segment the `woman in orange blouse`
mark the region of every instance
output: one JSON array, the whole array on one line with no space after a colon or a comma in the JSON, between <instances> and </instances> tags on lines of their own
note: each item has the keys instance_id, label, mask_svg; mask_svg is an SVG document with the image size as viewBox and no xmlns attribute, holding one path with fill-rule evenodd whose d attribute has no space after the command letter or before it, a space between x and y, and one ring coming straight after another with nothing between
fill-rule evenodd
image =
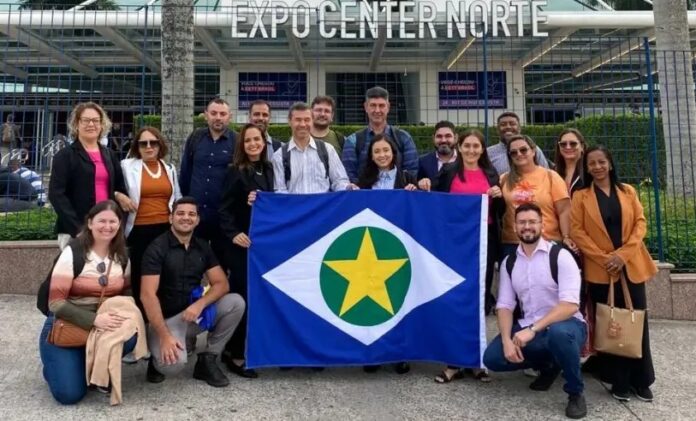
<instances>
[{"instance_id":1,"label":"woman in orange blouse","mask_svg":"<svg viewBox=\"0 0 696 421\"><path fill-rule=\"evenodd\" d=\"M625 307L622 289L618 280L622 272L628 282L628 289L635 309L647 309L645 283L656 274L657 269L643 242L646 231L646 221L641 204L634 188L619 182L611 153L602 145L588 148L585 156L584 175L586 187L573 194L571 210L571 235L581 251L584 265L584 275L592 303L607 303L610 281L614 287L616 307ZM652 401L653 397L650 387L655 378L649 343L648 322L646 317L643 331L642 358L636 359L598 353L598 369L601 378L612 384L612 396L619 401L629 401L632 394L642 401Z\"/></svg>"}]
</instances>

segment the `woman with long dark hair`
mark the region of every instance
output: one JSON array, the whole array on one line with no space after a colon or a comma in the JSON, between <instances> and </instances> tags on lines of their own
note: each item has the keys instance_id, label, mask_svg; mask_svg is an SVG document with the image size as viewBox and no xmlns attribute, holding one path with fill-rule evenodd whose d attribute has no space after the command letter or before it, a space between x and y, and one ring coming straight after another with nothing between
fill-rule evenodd
<instances>
[{"instance_id":1,"label":"woman with long dark hair","mask_svg":"<svg viewBox=\"0 0 696 421\"><path fill-rule=\"evenodd\" d=\"M585 279L588 287L590 299L593 303L607 303L609 288L614 288L616 307L625 307L625 301L619 279L622 275L626 278L631 299L635 309L647 309L647 303L645 283L657 273L657 269L643 241L648 227L638 195L633 187L619 181L611 153L605 146L599 145L588 148L585 154L584 175L586 186L573 195L571 211L572 237L582 253ZM619 401L629 401L632 394L642 401L652 401L653 395L650 389L655 377L650 348L647 316L644 321L642 341L642 358L636 359L598 353L596 365L601 379L612 384L611 395Z\"/></svg>"},{"instance_id":2,"label":"woman with long dark hair","mask_svg":"<svg viewBox=\"0 0 696 421\"><path fill-rule=\"evenodd\" d=\"M253 202L256 198L257 191L274 192L274 177L272 164L267 158L265 137L261 128L253 124L247 124L240 131L239 140L236 144L233 161L227 172L219 214L221 230L231 243L226 254L227 266L231 269L230 278L230 291L238 293L246 300L247 296L247 255L251 242L248 236ZM253 378L259 377L254 370L245 368L246 312L223 353L223 359L230 371L242 377Z\"/></svg>"},{"instance_id":3,"label":"woman with long dark hair","mask_svg":"<svg viewBox=\"0 0 696 421\"><path fill-rule=\"evenodd\" d=\"M358 180L357 185L360 189L394 189L417 190L415 178L411 174L406 171L399 169L398 161L398 148L393 140L383 134L379 134L374 136L369 146L369 157Z\"/></svg>"},{"instance_id":4,"label":"woman with long dark hair","mask_svg":"<svg viewBox=\"0 0 696 421\"><path fill-rule=\"evenodd\" d=\"M570 195L572 196L573 192L583 187L583 158L584 152L587 147L584 137L578 129L572 128L567 128L560 133L557 139L555 149L555 170L565 181Z\"/></svg>"}]
</instances>

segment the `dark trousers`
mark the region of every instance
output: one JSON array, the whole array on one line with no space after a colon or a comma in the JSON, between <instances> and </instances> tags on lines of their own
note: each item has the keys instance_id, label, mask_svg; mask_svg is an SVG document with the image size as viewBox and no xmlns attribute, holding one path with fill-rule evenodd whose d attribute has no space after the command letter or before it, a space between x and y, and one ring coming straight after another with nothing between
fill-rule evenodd
<instances>
[{"instance_id":1,"label":"dark trousers","mask_svg":"<svg viewBox=\"0 0 696 421\"><path fill-rule=\"evenodd\" d=\"M227 256L229 249L232 245L231 239L227 238L223 233L217 221L213 222L202 222L195 229L195 235L209 241L211 247L217 259L226 274L229 269L227 262L231 259Z\"/></svg>"},{"instance_id":2,"label":"dark trousers","mask_svg":"<svg viewBox=\"0 0 696 421\"><path fill-rule=\"evenodd\" d=\"M655 375L650 348L647 312L643 329L642 348L642 358L638 359L622 357L604 353L597 353L597 369L601 380L611 384L617 392L628 392L631 387L638 388L650 387L655 380ZM643 310L647 309L647 301L645 283L635 284L629 281L628 288L634 308ZM593 304L600 303L607 303L608 299L609 285L592 283L587 283L590 299ZM620 282L613 283L615 296L615 306L625 308L625 302Z\"/></svg>"},{"instance_id":3,"label":"dark trousers","mask_svg":"<svg viewBox=\"0 0 696 421\"><path fill-rule=\"evenodd\" d=\"M484 301L485 314L488 314L491 309L495 307L496 300L491 291L494 272L494 266L498 258L500 251L500 245L493 224L489 224L488 231L487 261L486 265L485 284L485 303Z\"/></svg>"},{"instance_id":4,"label":"dark trousers","mask_svg":"<svg viewBox=\"0 0 696 421\"><path fill-rule=\"evenodd\" d=\"M142 260L145 252L150 243L156 238L168 230L170 226L168 222L163 224L139 225L134 226L128 236L127 241L131 270L131 281L133 296L136 304L145 318L145 312L140 299L142 264Z\"/></svg>"},{"instance_id":5,"label":"dark trousers","mask_svg":"<svg viewBox=\"0 0 696 421\"><path fill-rule=\"evenodd\" d=\"M231 243L226 252L227 264L230 269L229 284L230 282L230 292L236 293L242 296L243 300L247 301L247 257L248 253L246 249ZM225 352L233 359L245 359L245 349L247 333L247 310L246 308L237 328L228 342L225 348Z\"/></svg>"}]
</instances>

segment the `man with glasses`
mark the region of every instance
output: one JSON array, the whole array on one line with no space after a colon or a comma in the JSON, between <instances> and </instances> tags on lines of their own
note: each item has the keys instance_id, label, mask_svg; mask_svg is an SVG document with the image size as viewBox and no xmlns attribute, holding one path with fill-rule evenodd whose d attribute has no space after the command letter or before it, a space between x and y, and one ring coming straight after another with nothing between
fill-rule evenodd
<instances>
[{"instance_id":1,"label":"man with glasses","mask_svg":"<svg viewBox=\"0 0 696 421\"><path fill-rule=\"evenodd\" d=\"M570 253L556 244L548 242L541 237L543 225L541 208L532 203L524 203L515 210L515 232L521 242L514 255L506 257L501 264L500 281L497 304L497 317L500 334L490 343L484 354L483 363L491 371L513 371L531 368L541 371L539 377L530 384L530 389L537 391L548 391L561 371L565 381L564 390L569 395L565 416L575 419L583 418L587 413L586 403L583 393L584 385L580 367L580 351L587 335L585 322L579 310L581 278L579 269ZM513 322L513 312L518 305L523 316ZM508 259L515 259L508 274ZM553 273L552 264L556 265L556 280Z\"/></svg>"},{"instance_id":2,"label":"man with glasses","mask_svg":"<svg viewBox=\"0 0 696 421\"><path fill-rule=\"evenodd\" d=\"M148 344L152 357L148 365L147 380L152 383L159 383L165 380L165 375L172 375L183 370L187 362L188 348L194 341L188 340L205 330L202 326L204 317L213 326L209 328L205 350L199 353L193 374L194 378L205 381L213 387L225 387L229 385L228 379L217 364L218 357L239 323L245 308L244 300L237 294L230 294L228 281L208 243L192 235L199 222L198 205L193 197L183 197L174 203L170 217L171 229L154 240L143 256L141 298L149 321L148 330ZM210 289L206 294L196 299L193 293L199 287L204 276L209 280ZM208 308L214 305L214 311Z\"/></svg>"},{"instance_id":3,"label":"man with glasses","mask_svg":"<svg viewBox=\"0 0 696 421\"><path fill-rule=\"evenodd\" d=\"M497 144L488 147L487 152L492 164L500 175L510 171L507 155L507 146L511 137L521 134L521 128L519 116L516 113L507 111L501 114L497 120L497 128L500 140ZM544 155L542 150L537 145L536 152L536 156L538 161L538 165L549 168L548 162Z\"/></svg>"},{"instance_id":4,"label":"man with glasses","mask_svg":"<svg viewBox=\"0 0 696 421\"><path fill-rule=\"evenodd\" d=\"M332 97L320 95L314 98L311 104L312 118L312 123L311 136L317 140L321 140L330 144L335 148L339 156L342 154L343 146L345 142L345 138L343 134L331 129L335 113L336 106L335 101Z\"/></svg>"}]
</instances>

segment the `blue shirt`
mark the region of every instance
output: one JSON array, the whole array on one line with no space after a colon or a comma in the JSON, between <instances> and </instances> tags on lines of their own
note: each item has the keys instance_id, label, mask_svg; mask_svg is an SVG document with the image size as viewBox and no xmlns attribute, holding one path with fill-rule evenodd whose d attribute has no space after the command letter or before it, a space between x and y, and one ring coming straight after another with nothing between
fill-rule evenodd
<instances>
[{"instance_id":1,"label":"blue shirt","mask_svg":"<svg viewBox=\"0 0 696 421\"><path fill-rule=\"evenodd\" d=\"M357 183L358 177L368 159L368 152L369 146L375 134L373 130L368 127L365 143L361 151L359 157L356 150L357 132L352 134L345 139L341 158L349 178L351 182ZM401 169L408 171L415 178L418 172L418 153L413 139L409 133L403 130L399 130L398 136L399 142L394 135L394 129L391 125L386 125L384 133L398 144L399 150Z\"/></svg>"},{"instance_id":2,"label":"blue shirt","mask_svg":"<svg viewBox=\"0 0 696 421\"><path fill-rule=\"evenodd\" d=\"M197 144L191 161L189 150L185 149L181 160L181 189L182 195L188 195L194 197L198 203L201 222L214 224L218 222L218 211L221 201L224 181L228 166L232 161L236 139L234 133L226 130L217 141L213 140L208 129ZM191 180L187 184L186 180Z\"/></svg>"},{"instance_id":3,"label":"blue shirt","mask_svg":"<svg viewBox=\"0 0 696 421\"><path fill-rule=\"evenodd\" d=\"M372 189L375 190L390 190L394 189L394 187L396 176L397 169L396 167L388 171L380 171L378 180L373 184Z\"/></svg>"}]
</instances>

